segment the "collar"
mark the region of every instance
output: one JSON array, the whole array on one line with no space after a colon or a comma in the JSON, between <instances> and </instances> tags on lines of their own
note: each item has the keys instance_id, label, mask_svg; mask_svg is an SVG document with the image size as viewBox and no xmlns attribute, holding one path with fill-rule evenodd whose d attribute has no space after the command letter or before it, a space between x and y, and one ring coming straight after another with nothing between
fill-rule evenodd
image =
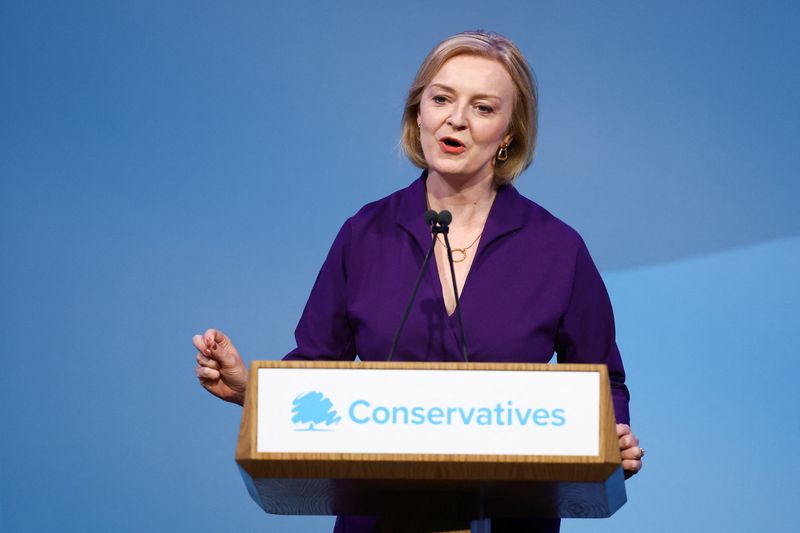
<instances>
[{"instance_id":1,"label":"collar","mask_svg":"<svg viewBox=\"0 0 800 533\"><path fill-rule=\"evenodd\" d=\"M513 185L507 184L499 188L489 213L478 250L483 248L495 240L509 233L522 228L525 222L526 202ZM430 244L431 234L429 227L425 224L424 214L427 210L426 185L427 171L423 171L422 175L401 193L395 221L415 238L422 250L426 250Z\"/></svg>"}]
</instances>

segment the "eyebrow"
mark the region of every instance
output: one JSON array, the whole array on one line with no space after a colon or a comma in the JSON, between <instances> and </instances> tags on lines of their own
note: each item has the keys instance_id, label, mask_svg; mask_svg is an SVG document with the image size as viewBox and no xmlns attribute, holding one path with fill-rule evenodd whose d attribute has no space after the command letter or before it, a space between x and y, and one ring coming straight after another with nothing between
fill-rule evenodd
<instances>
[{"instance_id":1,"label":"eyebrow","mask_svg":"<svg viewBox=\"0 0 800 533\"><path fill-rule=\"evenodd\" d=\"M434 83L428 87L435 87L452 93L456 93L457 91L451 87L440 83ZM475 98L482 99L493 99L499 101L503 99L496 95L488 94L477 94L472 96Z\"/></svg>"}]
</instances>

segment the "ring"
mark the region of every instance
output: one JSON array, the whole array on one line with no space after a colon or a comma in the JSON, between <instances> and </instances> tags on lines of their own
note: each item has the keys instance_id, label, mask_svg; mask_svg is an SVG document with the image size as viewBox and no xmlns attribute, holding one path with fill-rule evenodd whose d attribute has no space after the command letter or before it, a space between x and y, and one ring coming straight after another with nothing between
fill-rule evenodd
<instances>
[{"instance_id":1,"label":"ring","mask_svg":"<svg viewBox=\"0 0 800 533\"><path fill-rule=\"evenodd\" d=\"M645 449L641 447L640 446L640 450L641 454L639 459L641 460L645 455Z\"/></svg>"}]
</instances>

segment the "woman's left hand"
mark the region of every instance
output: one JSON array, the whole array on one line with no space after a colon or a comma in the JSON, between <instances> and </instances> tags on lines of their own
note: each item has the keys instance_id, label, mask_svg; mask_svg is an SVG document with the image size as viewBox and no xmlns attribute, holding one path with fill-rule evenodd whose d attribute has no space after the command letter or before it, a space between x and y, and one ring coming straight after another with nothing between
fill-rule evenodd
<instances>
[{"instance_id":1,"label":"woman's left hand","mask_svg":"<svg viewBox=\"0 0 800 533\"><path fill-rule=\"evenodd\" d=\"M639 447L639 440L632 432L630 427L626 424L617 424L616 426L625 478L627 479L639 472L642 467L642 459L645 453L643 448Z\"/></svg>"}]
</instances>

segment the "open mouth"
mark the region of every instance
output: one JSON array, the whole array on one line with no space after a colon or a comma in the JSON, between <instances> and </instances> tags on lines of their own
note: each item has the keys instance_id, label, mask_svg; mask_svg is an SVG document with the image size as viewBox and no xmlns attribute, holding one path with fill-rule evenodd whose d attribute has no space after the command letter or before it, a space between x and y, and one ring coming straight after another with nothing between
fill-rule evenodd
<instances>
[{"instance_id":1,"label":"open mouth","mask_svg":"<svg viewBox=\"0 0 800 533\"><path fill-rule=\"evenodd\" d=\"M463 143L456 139L448 137L443 137L445 138L440 139L439 144L442 150L446 153L455 154L459 154L465 151L466 147Z\"/></svg>"},{"instance_id":2,"label":"open mouth","mask_svg":"<svg viewBox=\"0 0 800 533\"><path fill-rule=\"evenodd\" d=\"M446 145L450 147L459 148L465 146L461 142L457 140L452 138L447 137L441 140Z\"/></svg>"}]
</instances>

